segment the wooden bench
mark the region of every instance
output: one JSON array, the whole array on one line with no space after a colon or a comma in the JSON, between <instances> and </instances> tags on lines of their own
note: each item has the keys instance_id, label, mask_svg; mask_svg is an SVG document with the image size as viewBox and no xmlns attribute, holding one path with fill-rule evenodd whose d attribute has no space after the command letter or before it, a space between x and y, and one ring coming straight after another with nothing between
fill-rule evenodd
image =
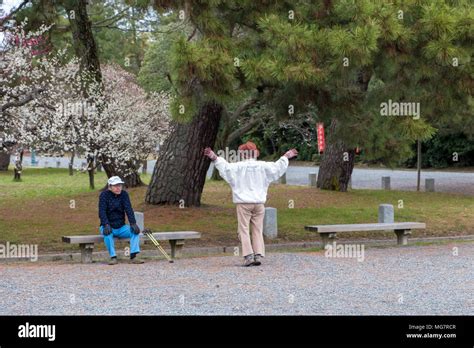
<instances>
[{"instance_id":1,"label":"wooden bench","mask_svg":"<svg viewBox=\"0 0 474 348\"><path fill-rule=\"evenodd\" d=\"M393 230L397 237L397 245L407 245L408 241L408 237L411 233L411 229L426 229L426 223L410 222L396 222L394 223L378 223L356 224L325 225L313 225L305 226L305 230L319 233L322 239L323 245L325 247L335 239L337 233L368 231L382 231Z\"/></svg>"},{"instance_id":2,"label":"wooden bench","mask_svg":"<svg viewBox=\"0 0 474 348\"><path fill-rule=\"evenodd\" d=\"M181 251L184 245L184 241L187 239L192 239L201 238L201 233L194 231L178 231L174 232L154 232L153 235L158 241L169 241L171 248L171 258L179 257ZM74 244L79 244L81 251L81 263L92 263L92 254L95 243L104 243L102 235L80 235L78 236L63 236L61 240L65 243ZM146 236L141 234L140 239L141 244L142 244L150 239ZM128 241L128 238L119 239L114 237L114 240L124 241Z\"/></svg>"},{"instance_id":3,"label":"wooden bench","mask_svg":"<svg viewBox=\"0 0 474 348\"><path fill-rule=\"evenodd\" d=\"M169 241L171 248L171 258L174 259L179 256L184 245L184 241L187 239L196 239L201 237L201 233L194 231L175 231L173 232L156 232L152 233L156 240L161 241ZM95 243L104 243L102 235L80 235L78 236L63 236L61 240L65 243L74 244L79 244L81 251L81 263L92 263L92 254ZM140 212L135 212L135 216L138 226L142 232L144 229L144 213ZM146 235L140 234L140 244L150 241ZM115 241L129 241L128 237L123 239L114 238Z\"/></svg>"}]
</instances>

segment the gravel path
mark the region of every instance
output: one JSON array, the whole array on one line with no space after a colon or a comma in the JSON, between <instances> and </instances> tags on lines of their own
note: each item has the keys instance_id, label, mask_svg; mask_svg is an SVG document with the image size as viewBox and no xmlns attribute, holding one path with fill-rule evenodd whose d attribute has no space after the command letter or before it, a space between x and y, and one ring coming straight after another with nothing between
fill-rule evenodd
<instances>
[{"instance_id":1,"label":"gravel path","mask_svg":"<svg viewBox=\"0 0 474 348\"><path fill-rule=\"evenodd\" d=\"M326 258L323 252L289 253L272 253L267 255L261 267L240 268L240 257L214 257L183 259L171 264L161 261L149 261L142 265L121 264L117 266L50 263L14 264L0 264L0 315L81 315L86 314L215 315L278 315L358 315L362 314L407 315L474 315L474 242L399 248L367 248L363 262L347 258ZM453 246L458 248L458 256L453 255Z\"/></svg>"}]
</instances>

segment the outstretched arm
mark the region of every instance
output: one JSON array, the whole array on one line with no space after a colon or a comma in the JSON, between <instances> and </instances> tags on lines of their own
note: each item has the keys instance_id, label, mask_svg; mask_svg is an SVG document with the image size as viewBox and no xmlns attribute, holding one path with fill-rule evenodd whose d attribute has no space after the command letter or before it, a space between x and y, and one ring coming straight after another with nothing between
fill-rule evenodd
<instances>
[{"instance_id":1,"label":"outstretched arm","mask_svg":"<svg viewBox=\"0 0 474 348\"><path fill-rule=\"evenodd\" d=\"M266 173L268 182L272 182L277 180L286 172L289 163L289 159L297 156L298 152L296 149L291 149L284 154L280 159L275 162L266 163L265 171Z\"/></svg>"},{"instance_id":2,"label":"outstretched arm","mask_svg":"<svg viewBox=\"0 0 474 348\"><path fill-rule=\"evenodd\" d=\"M216 168L219 172L220 176L227 182L231 185L234 182L232 169L230 165L224 158L220 157L219 157L213 152L211 148L207 147L204 151L204 155L208 157L213 161Z\"/></svg>"}]
</instances>

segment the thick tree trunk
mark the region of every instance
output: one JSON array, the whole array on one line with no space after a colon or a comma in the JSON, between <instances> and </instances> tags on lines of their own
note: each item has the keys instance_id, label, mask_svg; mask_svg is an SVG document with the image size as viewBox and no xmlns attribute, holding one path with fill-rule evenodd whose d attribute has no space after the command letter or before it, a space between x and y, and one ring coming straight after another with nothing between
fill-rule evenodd
<instances>
[{"instance_id":1,"label":"thick tree trunk","mask_svg":"<svg viewBox=\"0 0 474 348\"><path fill-rule=\"evenodd\" d=\"M158 160L155 166L145 199L148 204L183 204L187 206L200 206L200 200L210 162L208 158L203 155L204 148L214 146L223 109L221 105L211 101L202 106L199 112L190 123L184 124L175 122L168 138L160 149Z\"/></svg>"},{"instance_id":2,"label":"thick tree trunk","mask_svg":"<svg viewBox=\"0 0 474 348\"><path fill-rule=\"evenodd\" d=\"M8 167L10 162L10 153L3 151L0 150L0 171L8 171Z\"/></svg>"},{"instance_id":3,"label":"thick tree trunk","mask_svg":"<svg viewBox=\"0 0 474 348\"><path fill-rule=\"evenodd\" d=\"M322 189L346 192L347 190L354 166L355 160L355 150L346 148L345 144L334 136L336 134L337 126L337 121L333 118L329 130L329 134L330 134L320 166L317 183L317 187Z\"/></svg>"}]
</instances>

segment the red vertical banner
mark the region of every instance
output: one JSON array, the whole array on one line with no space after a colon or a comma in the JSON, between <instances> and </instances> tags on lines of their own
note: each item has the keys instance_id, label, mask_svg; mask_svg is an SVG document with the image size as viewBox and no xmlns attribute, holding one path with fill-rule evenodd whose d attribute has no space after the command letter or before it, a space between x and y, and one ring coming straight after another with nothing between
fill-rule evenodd
<instances>
[{"instance_id":1,"label":"red vertical banner","mask_svg":"<svg viewBox=\"0 0 474 348\"><path fill-rule=\"evenodd\" d=\"M317 135L318 149L318 153L320 154L324 152L325 148L325 143L324 124L322 123L317 123L316 127L317 129Z\"/></svg>"}]
</instances>

